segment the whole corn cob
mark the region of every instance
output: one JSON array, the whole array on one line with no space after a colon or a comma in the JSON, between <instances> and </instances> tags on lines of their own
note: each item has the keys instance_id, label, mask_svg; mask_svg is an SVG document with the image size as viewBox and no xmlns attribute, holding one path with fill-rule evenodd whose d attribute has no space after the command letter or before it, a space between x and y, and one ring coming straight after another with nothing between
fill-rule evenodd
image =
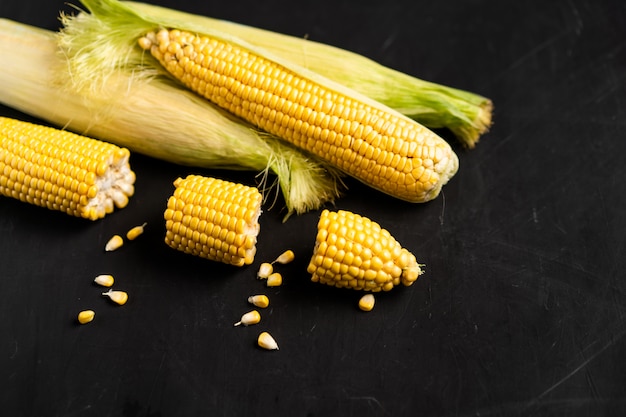
<instances>
[{"instance_id":1,"label":"whole corn cob","mask_svg":"<svg viewBox=\"0 0 626 417\"><path fill-rule=\"evenodd\" d=\"M163 19L164 26L176 27L178 22L193 22L199 27L208 27L230 34L269 51L282 58L293 62L341 83L410 117L430 128L446 128L453 132L462 144L468 148L474 148L481 136L488 131L492 123L493 104L491 100L478 94L452 87L423 80L382 65L364 56L333 46L313 41L309 38L291 36L223 20L212 18L139 2L123 2L137 12Z\"/></svg>"},{"instance_id":2,"label":"whole corn cob","mask_svg":"<svg viewBox=\"0 0 626 417\"><path fill-rule=\"evenodd\" d=\"M140 46L149 51L171 73L192 90L243 119L316 155L370 186L398 198L412 202L424 202L435 198L444 184L457 172L458 160L448 143L420 125L392 111L349 92L333 88L229 42L206 36L197 36L186 31L162 29L139 39Z\"/></svg>"},{"instance_id":3,"label":"whole corn cob","mask_svg":"<svg viewBox=\"0 0 626 417\"><path fill-rule=\"evenodd\" d=\"M423 272L414 255L400 245L391 235L377 223L367 218L351 212L342 210L335 212L323 209L318 224L318 230L314 250L307 269L311 276L312 281L337 287L376 292L387 291L401 284L411 286Z\"/></svg>"},{"instance_id":4,"label":"whole corn cob","mask_svg":"<svg viewBox=\"0 0 626 417\"><path fill-rule=\"evenodd\" d=\"M58 126L128 148L132 153L140 153L179 164L198 167L257 171L261 177L260 186L267 198L271 188L274 174L287 209L286 217L293 213L299 214L315 209L338 197L342 188L338 171L305 154L281 140L259 131L219 110L202 98L162 77L136 77L132 69L119 67L107 72L99 84L86 81L86 88L78 90L70 87L66 84L90 79L99 71L88 62L83 62L80 70L71 71L64 55L59 52L54 32L0 18L0 55L12 57L0 69L0 102Z\"/></svg>"},{"instance_id":5,"label":"whole corn cob","mask_svg":"<svg viewBox=\"0 0 626 417\"><path fill-rule=\"evenodd\" d=\"M159 72L159 68L151 67L144 57L138 58L132 55L129 43L134 40L161 60L166 69L190 88L225 109L270 133L280 137L319 157L372 187L398 198L412 202L424 202L433 199L458 169L458 158L445 141L423 126L393 110L358 93L290 62L273 57L269 53L232 36L208 29L196 37L183 29L154 31L163 25L135 12L119 2L108 0L82 0L83 4L91 11L98 23L85 30L79 29L89 18L66 19L61 42L73 65L77 68L86 61L99 64L96 78L121 65L135 64L135 71ZM119 56L111 60L108 51L114 46L103 43L102 30L107 25L116 29L115 35L107 32L106 40L113 38ZM80 33L82 37L72 36L72 32Z\"/></svg>"},{"instance_id":6,"label":"whole corn cob","mask_svg":"<svg viewBox=\"0 0 626 417\"><path fill-rule=\"evenodd\" d=\"M135 175L129 164L130 153L127 149L69 132L4 117L0 117L0 194L32 204L64 212L71 215L92 220L100 219L117 208L124 208L134 192Z\"/></svg>"},{"instance_id":7,"label":"whole corn cob","mask_svg":"<svg viewBox=\"0 0 626 417\"><path fill-rule=\"evenodd\" d=\"M165 242L171 247L189 254L237 266L247 265L253 262L256 251L256 242L260 227L258 220L261 213L262 196L256 188L218 179L190 174L185 179L179 178L174 183L176 188L173 195L169 198L164 216L166 223L166 231Z\"/></svg>"}]
</instances>

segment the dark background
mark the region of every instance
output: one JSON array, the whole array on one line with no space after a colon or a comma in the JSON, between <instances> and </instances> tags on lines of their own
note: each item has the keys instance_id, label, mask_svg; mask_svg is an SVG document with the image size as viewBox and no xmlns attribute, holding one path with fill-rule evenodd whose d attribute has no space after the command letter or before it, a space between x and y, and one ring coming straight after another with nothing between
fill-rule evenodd
<instances>
[{"instance_id":1,"label":"dark background","mask_svg":"<svg viewBox=\"0 0 626 417\"><path fill-rule=\"evenodd\" d=\"M414 285L379 296L374 311L366 315L355 307L360 294L311 284L305 268L314 243L317 211L282 222L281 201L261 217L262 230L255 265L240 270L182 254L165 247L162 214L175 178L196 171L254 185L255 173L197 170L134 155L131 162L137 175L137 190L128 207L93 223L0 197L0 407L7 416L487 416L614 416L626 414L626 319L625 244L626 214L624 146L626 119L626 3L612 0L514 1L489 0L388 2L325 0L313 2L273 1L157 1L153 3L265 28L344 47L417 77L481 93L495 102L495 125L474 150L466 151L444 131L460 156L460 170L436 201L420 205L398 202L352 181L335 208L350 209L378 221L426 265L426 274ZM63 0L1 1L0 16L50 29L57 29L59 10L72 11ZM267 290L255 277L256 268L288 247L296 251L297 261L280 269L286 280L282 287ZM258 291L269 295L272 303L258 326L233 329L233 323L249 308L245 299ZM91 280L99 273L112 273L131 297L122 308L106 302ZM105 253L102 248L110 236L147 221L146 234L117 252ZM260 330L270 330L281 346L278 352L261 351L254 344ZM86 326L76 325L75 316L84 307L96 310L96 321ZM1 106L0 114L28 120L38 120Z\"/></svg>"}]
</instances>

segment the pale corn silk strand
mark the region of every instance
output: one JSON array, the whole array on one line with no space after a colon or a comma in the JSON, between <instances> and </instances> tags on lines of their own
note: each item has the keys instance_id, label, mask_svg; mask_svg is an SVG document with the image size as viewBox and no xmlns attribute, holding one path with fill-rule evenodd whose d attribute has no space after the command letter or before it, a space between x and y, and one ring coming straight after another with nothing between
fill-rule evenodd
<instances>
[{"instance_id":1,"label":"pale corn silk strand","mask_svg":"<svg viewBox=\"0 0 626 417\"><path fill-rule=\"evenodd\" d=\"M192 90L232 113L316 155L370 186L398 198L413 202L425 202L433 199L458 169L458 159L448 143L426 128L379 104L371 102L348 90L335 90L319 82L231 43L207 36L197 36L186 31L162 29L139 39L139 45L150 52L169 72Z\"/></svg>"}]
</instances>

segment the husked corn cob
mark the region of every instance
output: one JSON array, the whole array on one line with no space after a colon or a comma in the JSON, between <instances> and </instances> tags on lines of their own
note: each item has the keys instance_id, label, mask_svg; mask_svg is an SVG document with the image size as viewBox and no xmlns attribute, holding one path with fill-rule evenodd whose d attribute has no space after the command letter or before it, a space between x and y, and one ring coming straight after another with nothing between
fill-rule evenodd
<instances>
[{"instance_id":1,"label":"husked corn cob","mask_svg":"<svg viewBox=\"0 0 626 417\"><path fill-rule=\"evenodd\" d=\"M219 106L253 124L321 158L368 185L393 196L411 202L424 202L435 198L444 184L455 174L458 168L458 159L448 143L423 126L387 107L366 98L353 91L312 74L294 70L252 51L220 39L178 30L163 29L148 33L138 41L139 45L153 55L167 71L192 90Z\"/></svg>"},{"instance_id":2,"label":"husked corn cob","mask_svg":"<svg viewBox=\"0 0 626 417\"><path fill-rule=\"evenodd\" d=\"M414 255L400 245L390 234L377 223L367 218L348 211L332 212L324 209L319 220L315 248L307 269L312 276L311 281L333 286L374 292L387 291L401 284L409 287L423 273Z\"/></svg>"},{"instance_id":3,"label":"husked corn cob","mask_svg":"<svg viewBox=\"0 0 626 417\"><path fill-rule=\"evenodd\" d=\"M133 195L135 176L129 165L130 152L125 148L57 129L8 118L0 117L0 194L39 206L61 211L74 216L95 220L103 217L117 208L124 208L128 203L129 197Z\"/></svg>"},{"instance_id":4,"label":"husked corn cob","mask_svg":"<svg viewBox=\"0 0 626 417\"><path fill-rule=\"evenodd\" d=\"M252 264L256 251L256 242L260 227L258 220L261 213L262 195L256 188L218 179L190 174L185 179L179 178L174 183L176 189L169 199L164 215L166 222L166 232L165 241L171 248L208 259L238 266Z\"/></svg>"}]
</instances>

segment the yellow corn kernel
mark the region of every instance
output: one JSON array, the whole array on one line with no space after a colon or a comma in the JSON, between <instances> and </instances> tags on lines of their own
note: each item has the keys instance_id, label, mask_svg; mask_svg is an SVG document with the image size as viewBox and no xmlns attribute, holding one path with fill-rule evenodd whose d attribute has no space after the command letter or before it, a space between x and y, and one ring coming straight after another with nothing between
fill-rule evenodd
<instances>
[{"instance_id":1,"label":"yellow corn kernel","mask_svg":"<svg viewBox=\"0 0 626 417\"><path fill-rule=\"evenodd\" d=\"M133 195L135 176L128 164L130 153L127 149L62 130L3 117L0 117L0 194L32 204L54 210L59 210L71 215L93 220L99 219L112 212L115 207L122 208L128 204L128 198Z\"/></svg>"},{"instance_id":2,"label":"yellow corn kernel","mask_svg":"<svg viewBox=\"0 0 626 417\"><path fill-rule=\"evenodd\" d=\"M313 254L307 268L313 282L317 282L337 287L375 292L388 291L400 284L411 286L423 272L414 255L400 245L390 234L377 223L367 218L344 210L333 212L324 209L318 222L318 231Z\"/></svg>"},{"instance_id":3,"label":"yellow corn kernel","mask_svg":"<svg viewBox=\"0 0 626 417\"><path fill-rule=\"evenodd\" d=\"M367 312L371 311L374 307L375 302L375 298L373 294L369 293L364 295L359 299L358 305L361 310Z\"/></svg>"},{"instance_id":4,"label":"yellow corn kernel","mask_svg":"<svg viewBox=\"0 0 626 417\"><path fill-rule=\"evenodd\" d=\"M248 298L248 302L253 305L260 308L267 308L269 305L269 298L265 295L254 295L249 297Z\"/></svg>"},{"instance_id":5,"label":"yellow corn kernel","mask_svg":"<svg viewBox=\"0 0 626 417\"><path fill-rule=\"evenodd\" d=\"M286 250L273 261L273 263L287 264L293 261L295 257L294 251L290 250Z\"/></svg>"},{"instance_id":6,"label":"yellow corn kernel","mask_svg":"<svg viewBox=\"0 0 626 417\"><path fill-rule=\"evenodd\" d=\"M268 276L266 285L269 287L274 287L281 286L282 284L282 276L279 272L274 272Z\"/></svg>"},{"instance_id":7,"label":"yellow corn kernel","mask_svg":"<svg viewBox=\"0 0 626 417\"><path fill-rule=\"evenodd\" d=\"M262 195L257 188L213 178L189 174L185 179L179 178L174 182L176 188L173 194L168 200L167 208L164 213L166 224L165 243L175 249L204 258L237 266L250 265L255 259L257 238L260 228L258 219L261 214Z\"/></svg>"},{"instance_id":8,"label":"yellow corn kernel","mask_svg":"<svg viewBox=\"0 0 626 417\"><path fill-rule=\"evenodd\" d=\"M145 227L148 223L143 223L142 225L136 226L130 229L126 234L126 238L131 241L135 239L140 235L143 234Z\"/></svg>"},{"instance_id":9,"label":"yellow corn kernel","mask_svg":"<svg viewBox=\"0 0 626 417\"><path fill-rule=\"evenodd\" d=\"M95 283L101 286L107 287L111 287L114 283L114 278L112 275L102 274L103 275L98 275L94 280Z\"/></svg>"},{"instance_id":10,"label":"yellow corn kernel","mask_svg":"<svg viewBox=\"0 0 626 417\"><path fill-rule=\"evenodd\" d=\"M84 310L78 313L77 319L80 324L86 324L92 321L94 321L93 320L95 316L95 312L92 310Z\"/></svg>"},{"instance_id":11,"label":"yellow corn kernel","mask_svg":"<svg viewBox=\"0 0 626 417\"><path fill-rule=\"evenodd\" d=\"M243 314L240 320L233 325L236 326L241 326L239 325L248 326L260 323L261 318L260 314L257 310L253 310L244 314Z\"/></svg>"},{"instance_id":12,"label":"yellow corn kernel","mask_svg":"<svg viewBox=\"0 0 626 417\"><path fill-rule=\"evenodd\" d=\"M265 263L261 264L257 273L257 278L262 279L267 279L273 271L273 267L271 263Z\"/></svg>"},{"instance_id":13,"label":"yellow corn kernel","mask_svg":"<svg viewBox=\"0 0 626 417\"><path fill-rule=\"evenodd\" d=\"M258 346L267 350L279 350L278 344L277 343L275 339L267 332L263 332L259 334L257 341Z\"/></svg>"},{"instance_id":14,"label":"yellow corn kernel","mask_svg":"<svg viewBox=\"0 0 626 417\"><path fill-rule=\"evenodd\" d=\"M109 252L110 251L114 251L118 249L122 246L123 246L124 242L122 237L118 235L113 235L106 244L105 247L105 251Z\"/></svg>"},{"instance_id":15,"label":"yellow corn kernel","mask_svg":"<svg viewBox=\"0 0 626 417\"><path fill-rule=\"evenodd\" d=\"M311 77L303 70L273 61L253 51L224 40L179 30L161 30L147 34L138 41L140 47L150 52L166 70L193 91L226 110L268 132L284 139L298 147L312 153L368 185L398 198L413 202L424 202L436 197L445 183L455 174L458 168L458 158L448 143L430 130L390 108L335 83L320 77Z\"/></svg>"},{"instance_id":16,"label":"yellow corn kernel","mask_svg":"<svg viewBox=\"0 0 626 417\"><path fill-rule=\"evenodd\" d=\"M110 290L101 294L104 296L106 296L110 298L110 300L119 305L124 305L128 300L128 295L125 291L115 290L110 289Z\"/></svg>"}]
</instances>

